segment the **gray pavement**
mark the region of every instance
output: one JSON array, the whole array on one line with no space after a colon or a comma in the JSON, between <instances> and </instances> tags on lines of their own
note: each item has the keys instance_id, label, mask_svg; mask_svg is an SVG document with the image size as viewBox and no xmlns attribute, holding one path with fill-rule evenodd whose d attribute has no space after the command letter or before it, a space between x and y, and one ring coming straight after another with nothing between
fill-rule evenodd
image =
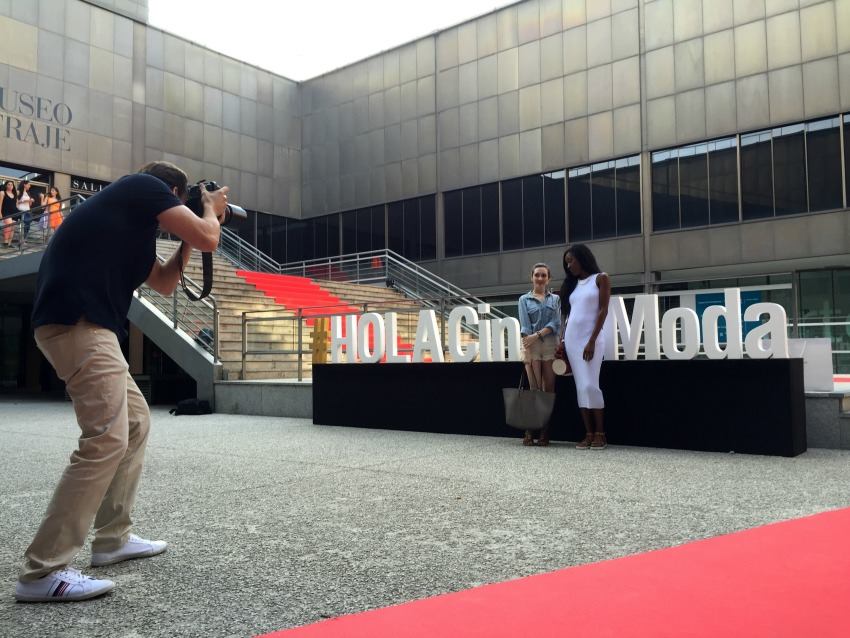
<instances>
[{"instance_id":1,"label":"gray pavement","mask_svg":"<svg viewBox=\"0 0 850 638\"><path fill-rule=\"evenodd\" d=\"M850 505L850 451L813 450L795 459L618 447L602 451L577 451L564 442L547 448L523 448L518 440L314 426L308 420L225 415L171 417L164 408L154 408L146 468L135 514L137 534L171 542L165 555L88 571L117 581L114 593L91 602L60 604L16 604L12 596L19 560L37 525L78 434L70 403L6 399L0 402L0 636L97 637L248 636L436 594L668 546L772 522ZM90 546L86 546L74 566L87 569Z\"/></svg>"}]
</instances>

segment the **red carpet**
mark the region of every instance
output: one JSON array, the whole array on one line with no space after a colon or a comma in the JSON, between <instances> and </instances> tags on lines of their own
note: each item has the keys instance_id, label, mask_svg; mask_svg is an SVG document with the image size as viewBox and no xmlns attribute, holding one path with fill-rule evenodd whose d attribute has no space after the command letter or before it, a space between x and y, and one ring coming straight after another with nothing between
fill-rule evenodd
<instances>
[{"instance_id":1,"label":"red carpet","mask_svg":"<svg viewBox=\"0 0 850 638\"><path fill-rule=\"evenodd\" d=\"M515 638L520 637L713 638L725 637L768 638L837 638L850 636L850 614L846 606L850 600L850 512L848 508L656 551L486 586L312 624L267 635L282 638L442 638L446 637Z\"/></svg>"}]
</instances>

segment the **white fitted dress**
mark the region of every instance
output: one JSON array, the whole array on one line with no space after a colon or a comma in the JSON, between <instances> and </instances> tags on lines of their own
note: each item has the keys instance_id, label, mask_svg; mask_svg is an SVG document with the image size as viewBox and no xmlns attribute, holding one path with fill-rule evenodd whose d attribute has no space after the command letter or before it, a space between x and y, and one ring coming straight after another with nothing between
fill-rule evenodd
<instances>
[{"instance_id":1,"label":"white fitted dress","mask_svg":"<svg viewBox=\"0 0 850 638\"><path fill-rule=\"evenodd\" d=\"M565 351L572 369L577 391L578 406L582 408L599 409L604 408L604 400L599 385L599 377L604 351L604 329L597 337L594 355L591 361L584 361L583 352L594 330L599 310L599 289L596 282L598 274L593 274L583 280L579 280L569 299L571 307L567 321L564 336Z\"/></svg>"}]
</instances>

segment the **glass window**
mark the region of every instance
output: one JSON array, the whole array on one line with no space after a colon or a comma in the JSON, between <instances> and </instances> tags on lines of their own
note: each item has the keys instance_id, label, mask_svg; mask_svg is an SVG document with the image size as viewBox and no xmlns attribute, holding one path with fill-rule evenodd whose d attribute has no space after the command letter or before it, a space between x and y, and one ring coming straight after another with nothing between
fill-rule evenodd
<instances>
[{"instance_id":1,"label":"glass window","mask_svg":"<svg viewBox=\"0 0 850 638\"><path fill-rule=\"evenodd\" d=\"M709 220L711 224L735 222L739 221L738 206L737 151L736 138L728 138L724 140L717 140L708 143L709 191Z\"/></svg>"},{"instance_id":2,"label":"glass window","mask_svg":"<svg viewBox=\"0 0 850 638\"><path fill-rule=\"evenodd\" d=\"M372 212L370 208L361 209L356 212L356 252L367 252L372 250Z\"/></svg>"},{"instance_id":3,"label":"glass window","mask_svg":"<svg viewBox=\"0 0 850 638\"><path fill-rule=\"evenodd\" d=\"M834 301L833 317L842 321L850 321L850 269L843 269L839 270L835 270L833 275ZM850 338L850 333L845 329L845 334Z\"/></svg>"},{"instance_id":4,"label":"glass window","mask_svg":"<svg viewBox=\"0 0 850 638\"><path fill-rule=\"evenodd\" d=\"M816 211L837 209L842 207L841 176L841 148L839 117L813 122L806 124L806 152L808 183L809 211ZM850 143L846 138L845 144Z\"/></svg>"},{"instance_id":5,"label":"glass window","mask_svg":"<svg viewBox=\"0 0 850 638\"><path fill-rule=\"evenodd\" d=\"M500 250L499 197L499 187L498 182L481 186L482 241L482 252L497 252Z\"/></svg>"},{"instance_id":6,"label":"glass window","mask_svg":"<svg viewBox=\"0 0 850 638\"><path fill-rule=\"evenodd\" d=\"M341 254L340 247L340 214L333 214L327 217L327 224L328 256L335 256Z\"/></svg>"},{"instance_id":7,"label":"glass window","mask_svg":"<svg viewBox=\"0 0 850 638\"><path fill-rule=\"evenodd\" d=\"M386 208L383 204L373 208L372 218L373 222L373 250L384 250L386 247Z\"/></svg>"},{"instance_id":8,"label":"glass window","mask_svg":"<svg viewBox=\"0 0 850 638\"><path fill-rule=\"evenodd\" d=\"M501 182L502 194L502 221L503 249L508 250L523 248L522 187L522 179L515 179Z\"/></svg>"},{"instance_id":9,"label":"glass window","mask_svg":"<svg viewBox=\"0 0 850 638\"><path fill-rule=\"evenodd\" d=\"M278 261L285 260L285 245L281 255L279 252L276 256L272 250L271 219L270 215L262 213L257 213L257 242L256 247L262 252Z\"/></svg>"},{"instance_id":10,"label":"glass window","mask_svg":"<svg viewBox=\"0 0 850 638\"><path fill-rule=\"evenodd\" d=\"M404 249L403 256L410 260L417 261L420 259L420 230L419 223L420 219L419 210L419 201L415 199L403 201L404 237Z\"/></svg>"},{"instance_id":11,"label":"glass window","mask_svg":"<svg viewBox=\"0 0 850 638\"><path fill-rule=\"evenodd\" d=\"M653 217L653 231L679 228L678 165L678 152L674 149L669 151L663 151L652 154L652 195Z\"/></svg>"},{"instance_id":12,"label":"glass window","mask_svg":"<svg viewBox=\"0 0 850 638\"><path fill-rule=\"evenodd\" d=\"M388 205L388 212L387 216L388 226L388 248L400 255L403 255L404 249L404 227L403 202L396 202Z\"/></svg>"},{"instance_id":13,"label":"glass window","mask_svg":"<svg viewBox=\"0 0 850 638\"><path fill-rule=\"evenodd\" d=\"M343 254L351 254L357 252L357 219L358 215L357 211L349 211L342 214L342 246Z\"/></svg>"},{"instance_id":14,"label":"glass window","mask_svg":"<svg viewBox=\"0 0 850 638\"><path fill-rule=\"evenodd\" d=\"M746 220L773 216L773 180L770 130L741 136L741 189L742 217Z\"/></svg>"},{"instance_id":15,"label":"glass window","mask_svg":"<svg viewBox=\"0 0 850 638\"><path fill-rule=\"evenodd\" d=\"M536 247L544 244L544 219L543 196L543 181L540 175L522 178L522 194L523 247Z\"/></svg>"},{"instance_id":16,"label":"glass window","mask_svg":"<svg viewBox=\"0 0 850 638\"><path fill-rule=\"evenodd\" d=\"M237 226L237 230L239 237L256 247L257 245L257 232L256 234L257 215L256 211L246 210L247 217L245 221Z\"/></svg>"},{"instance_id":17,"label":"glass window","mask_svg":"<svg viewBox=\"0 0 850 638\"><path fill-rule=\"evenodd\" d=\"M425 260L431 260L436 259L436 210L435 195L428 195L419 198L420 224L420 259Z\"/></svg>"},{"instance_id":18,"label":"glass window","mask_svg":"<svg viewBox=\"0 0 850 638\"><path fill-rule=\"evenodd\" d=\"M311 220L313 240L313 254L314 258L323 258L328 256L328 217L320 217Z\"/></svg>"},{"instance_id":19,"label":"glass window","mask_svg":"<svg viewBox=\"0 0 850 638\"><path fill-rule=\"evenodd\" d=\"M597 239L616 236L616 209L615 186L615 163L611 161L596 164L592 166L591 181L591 207L592 213L591 220L592 238Z\"/></svg>"},{"instance_id":20,"label":"glass window","mask_svg":"<svg viewBox=\"0 0 850 638\"><path fill-rule=\"evenodd\" d=\"M445 257L453 257L463 255L462 226L462 210L463 195L462 191L453 191L444 193L444 229Z\"/></svg>"},{"instance_id":21,"label":"glass window","mask_svg":"<svg viewBox=\"0 0 850 638\"><path fill-rule=\"evenodd\" d=\"M844 116L844 152L845 180L846 194L845 194L847 203L850 204L850 114Z\"/></svg>"},{"instance_id":22,"label":"glass window","mask_svg":"<svg viewBox=\"0 0 850 638\"><path fill-rule=\"evenodd\" d=\"M307 223L301 220L289 219L286 222L286 262L296 262L312 258L311 255L306 254L305 247L306 232Z\"/></svg>"},{"instance_id":23,"label":"glass window","mask_svg":"<svg viewBox=\"0 0 850 638\"><path fill-rule=\"evenodd\" d=\"M681 224L682 228L709 225L708 177L708 165L707 146L702 143L679 149L679 176Z\"/></svg>"},{"instance_id":24,"label":"glass window","mask_svg":"<svg viewBox=\"0 0 850 638\"><path fill-rule=\"evenodd\" d=\"M617 235L622 236L640 234L641 230L640 172L640 156L634 156L616 161L616 179L617 187L616 196L617 218Z\"/></svg>"},{"instance_id":25,"label":"glass window","mask_svg":"<svg viewBox=\"0 0 850 638\"><path fill-rule=\"evenodd\" d=\"M480 189L477 187L462 190L462 196L463 216L462 227L463 238L462 242L463 248L463 254L468 255L477 254L481 254L481 206Z\"/></svg>"},{"instance_id":26,"label":"glass window","mask_svg":"<svg viewBox=\"0 0 850 638\"><path fill-rule=\"evenodd\" d=\"M592 239L591 210L591 196L590 167L580 167L582 168L570 169L568 176L568 186L567 190L568 204L568 239L570 243Z\"/></svg>"},{"instance_id":27,"label":"glass window","mask_svg":"<svg viewBox=\"0 0 850 638\"><path fill-rule=\"evenodd\" d=\"M807 211L805 154L804 125L799 124L778 128L772 130L773 144L774 201L776 215L801 213Z\"/></svg>"},{"instance_id":28,"label":"glass window","mask_svg":"<svg viewBox=\"0 0 850 638\"><path fill-rule=\"evenodd\" d=\"M832 271L828 270L800 272L800 317L804 320L818 320L827 319L832 316Z\"/></svg>"},{"instance_id":29,"label":"glass window","mask_svg":"<svg viewBox=\"0 0 850 638\"><path fill-rule=\"evenodd\" d=\"M546 245L560 245L566 243L565 222L565 195L564 190L565 170L543 175L545 241Z\"/></svg>"}]
</instances>

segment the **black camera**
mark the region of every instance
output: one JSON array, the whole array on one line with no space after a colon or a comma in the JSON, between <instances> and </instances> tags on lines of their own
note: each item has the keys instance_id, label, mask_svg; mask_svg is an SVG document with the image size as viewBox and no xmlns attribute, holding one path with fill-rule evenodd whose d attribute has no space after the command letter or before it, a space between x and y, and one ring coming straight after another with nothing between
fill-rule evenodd
<instances>
[{"instance_id":1,"label":"black camera","mask_svg":"<svg viewBox=\"0 0 850 638\"><path fill-rule=\"evenodd\" d=\"M199 217L203 217L203 211L201 187L205 187L207 191L215 191L221 188L216 182L203 180L188 187L188 198L186 202L186 206ZM238 205L228 204L225 210L225 214L221 225L229 225L231 222L240 223L247 218L247 214L245 210Z\"/></svg>"}]
</instances>

